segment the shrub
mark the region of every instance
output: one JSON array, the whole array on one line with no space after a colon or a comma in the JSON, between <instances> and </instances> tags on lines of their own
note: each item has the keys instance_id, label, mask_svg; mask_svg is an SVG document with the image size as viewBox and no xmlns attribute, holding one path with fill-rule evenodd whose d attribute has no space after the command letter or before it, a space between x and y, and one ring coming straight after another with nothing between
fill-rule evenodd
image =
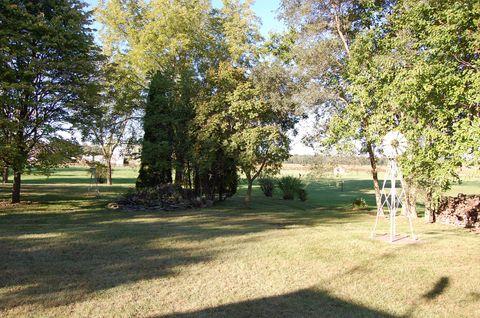
<instances>
[{"instance_id":1,"label":"shrub","mask_svg":"<svg viewBox=\"0 0 480 318\"><path fill-rule=\"evenodd\" d=\"M275 179L272 177L267 177L269 176L261 178L258 181L259 184L261 189L265 196L270 197L272 197L275 186Z\"/></svg>"},{"instance_id":2,"label":"shrub","mask_svg":"<svg viewBox=\"0 0 480 318\"><path fill-rule=\"evenodd\" d=\"M356 209L357 208L366 208L368 206L364 198L356 198L352 203L352 208Z\"/></svg>"},{"instance_id":3,"label":"shrub","mask_svg":"<svg viewBox=\"0 0 480 318\"><path fill-rule=\"evenodd\" d=\"M283 199L288 200L293 200L295 196L296 192L298 195L299 189L303 189L303 185L302 181L298 178L290 176L286 176L281 178L278 180L278 186L283 193Z\"/></svg>"},{"instance_id":4,"label":"shrub","mask_svg":"<svg viewBox=\"0 0 480 318\"><path fill-rule=\"evenodd\" d=\"M304 202L305 201L307 200L307 193L305 189L299 189L298 192L299 199Z\"/></svg>"},{"instance_id":5,"label":"shrub","mask_svg":"<svg viewBox=\"0 0 480 318\"><path fill-rule=\"evenodd\" d=\"M90 167L88 171L89 171L90 175L94 177L98 183L102 184L107 182L108 169L106 165L99 162L93 162L89 164Z\"/></svg>"}]
</instances>

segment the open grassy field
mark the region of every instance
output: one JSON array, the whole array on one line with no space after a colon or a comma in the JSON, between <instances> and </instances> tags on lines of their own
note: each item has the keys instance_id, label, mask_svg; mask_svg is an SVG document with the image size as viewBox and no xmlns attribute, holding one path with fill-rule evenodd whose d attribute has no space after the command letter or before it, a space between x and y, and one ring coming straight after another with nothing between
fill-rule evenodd
<instances>
[{"instance_id":1,"label":"open grassy field","mask_svg":"<svg viewBox=\"0 0 480 318\"><path fill-rule=\"evenodd\" d=\"M480 317L480 235L468 231L436 224L425 224L421 218L414 222L420 241L411 245L389 244L369 238L374 219L373 210L351 210L351 201L358 197L364 197L372 208L374 201L371 182L363 171L346 175L344 192L340 192L332 180L323 180L307 183L308 201L283 201L278 193L272 198L263 197L259 189L255 188L252 209L243 209L242 188L238 195L209 209L200 209L177 212L124 212L107 209L105 205L120 193L133 186L136 170L128 168L117 169L114 174L114 187L101 186L99 199L89 189L90 181L84 167L62 169L50 177L25 176L23 200L32 202L15 206L0 205L0 317L319 317ZM480 181L472 179L452 191L480 192ZM0 200L8 200L10 187L1 186ZM407 232L406 220L400 219L399 231ZM380 232L387 232L387 221L382 220ZM288 173L303 173L292 169Z\"/></svg>"}]
</instances>

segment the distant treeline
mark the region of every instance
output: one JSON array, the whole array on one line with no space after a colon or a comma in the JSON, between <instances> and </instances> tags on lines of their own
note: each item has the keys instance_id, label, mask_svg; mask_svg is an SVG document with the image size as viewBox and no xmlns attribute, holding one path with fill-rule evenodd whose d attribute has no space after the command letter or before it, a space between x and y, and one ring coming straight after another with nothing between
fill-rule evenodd
<instances>
[{"instance_id":1,"label":"distant treeline","mask_svg":"<svg viewBox=\"0 0 480 318\"><path fill-rule=\"evenodd\" d=\"M320 163L327 164L330 166L347 165L370 165L369 158L360 156L339 156L317 155L293 155L286 160L285 163L293 164L310 165L316 165ZM385 164L383 157L377 159L377 164L381 165Z\"/></svg>"}]
</instances>

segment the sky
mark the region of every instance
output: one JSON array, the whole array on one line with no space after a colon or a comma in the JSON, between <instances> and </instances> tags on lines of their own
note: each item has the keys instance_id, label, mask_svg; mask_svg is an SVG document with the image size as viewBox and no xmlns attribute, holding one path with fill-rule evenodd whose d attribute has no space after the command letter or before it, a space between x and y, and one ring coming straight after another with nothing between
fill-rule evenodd
<instances>
[{"instance_id":1,"label":"sky","mask_svg":"<svg viewBox=\"0 0 480 318\"><path fill-rule=\"evenodd\" d=\"M257 16L261 19L262 25L260 30L263 36L267 37L269 32L280 32L284 30L285 26L282 21L280 21L276 18L278 10L280 6L280 0L256 0L252 7ZM292 137L291 154L313 154L313 150L311 148L304 146L301 142L301 138L303 137L307 124L304 122L300 122L298 126L299 133L296 137ZM97 5L98 0L85 0L92 10L96 4ZM215 7L220 7L222 2L221 0L212 0L212 5ZM98 29L100 25L94 25L94 27Z\"/></svg>"}]
</instances>

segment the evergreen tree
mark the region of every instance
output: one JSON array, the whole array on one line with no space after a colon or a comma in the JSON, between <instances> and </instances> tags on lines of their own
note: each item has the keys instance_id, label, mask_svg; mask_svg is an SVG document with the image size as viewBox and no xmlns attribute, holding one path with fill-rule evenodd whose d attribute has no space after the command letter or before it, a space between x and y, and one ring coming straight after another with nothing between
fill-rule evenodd
<instances>
[{"instance_id":1,"label":"evergreen tree","mask_svg":"<svg viewBox=\"0 0 480 318\"><path fill-rule=\"evenodd\" d=\"M175 84L173 72L157 72L153 78L150 85L144 118L144 135L142 147L141 164L139 175L136 184L137 188L146 187L152 187L172 182L172 162L174 129L173 131L175 96Z\"/></svg>"}]
</instances>

